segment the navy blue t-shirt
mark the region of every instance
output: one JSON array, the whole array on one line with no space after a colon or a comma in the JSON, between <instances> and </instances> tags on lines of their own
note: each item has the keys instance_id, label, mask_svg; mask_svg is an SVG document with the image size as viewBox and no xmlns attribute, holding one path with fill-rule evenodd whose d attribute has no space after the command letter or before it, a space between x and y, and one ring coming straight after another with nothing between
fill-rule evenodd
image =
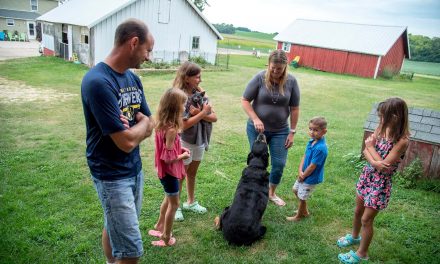
<instances>
[{"instance_id":1,"label":"navy blue t-shirt","mask_svg":"<svg viewBox=\"0 0 440 264\"><path fill-rule=\"evenodd\" d=\"M139 78L129 70L126 71L122 74L116 72L106 64L102 62L94 67L84 76L81 87L82 100L87 130L87 144L86 155L88 163L92 176L98 179L105 180L113 180L136 176L140 171L142 167L138 146L128 154L117 147L109 135L126 129L119 117L122 112L129 120L130 127L136 124L135 117L136 113L140 111L147 116L152 116L144 96L143 87Z\"/></svg>"}]
</instances>

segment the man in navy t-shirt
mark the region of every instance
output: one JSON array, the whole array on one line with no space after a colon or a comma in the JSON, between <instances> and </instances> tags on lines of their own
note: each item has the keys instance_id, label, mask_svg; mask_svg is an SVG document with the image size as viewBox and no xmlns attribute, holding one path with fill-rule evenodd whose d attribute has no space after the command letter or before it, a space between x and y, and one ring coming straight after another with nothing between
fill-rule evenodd
<instances>
[{"instance_id":1,"label":"man in navy t-shirt","mask_svg":"<svg viewBox=\"0 0 440 264\"><path fill-rule=\"evenodd\" d=\"M133 68L139 68L142 63L147 60L154 45L154 39L147 27L141 20L129 19L118 26L116 30L114 46L111 52L104 62L99 63L84 76L81 87L82 100L87 130L87 146L86 155L92 178L104 211L104 226L102 234L103 249L108 263L136 263L143 252L142 240L139 228L139 216L141 208L143 184L143 178L142 167L139 150L139 145L143 140L151 135L154 125L149 108L146 101L142 84L139 78L128 69Z\"/></svg>"}]
</instances>

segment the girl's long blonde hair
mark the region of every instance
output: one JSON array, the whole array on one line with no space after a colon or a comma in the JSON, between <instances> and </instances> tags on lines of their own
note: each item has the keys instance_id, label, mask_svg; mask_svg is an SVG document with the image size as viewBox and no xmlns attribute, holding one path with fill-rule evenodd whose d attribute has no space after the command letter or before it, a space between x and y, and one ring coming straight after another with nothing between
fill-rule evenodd
<instances>
[{"instance_id":1,"label":"girl's long blonde hair","mask_svg":"<svg viewBox=\"0 0 440 264\"><path fill-rule=\"evenodd\" d=\"M184 91L188 94L192 94L192 90L193 88L200 89L197 87L189 87L186 81L186 77L190 77L195 76L201 72L201 70L200 66L192 62L188 61L185 61L179 68L176 74L176 76L173 83L173 87L178 88Z\"/></svg>"},{"instance_id":2,"label":"girl's long blonde hair","mask_svg":"<svg viewBox=\"0 0 440 264\"><path fill-rule=\"evenodd\" d=\"M182 90L175 88L168 88L162 96L159 104L157 109L156 116L157 123L155 128L158 130L169 128L174 128L179 131L183 126L183 120L182 115L184 110L183 107L187 100L187 96Z\"/></svg>"},{"instance_id":3,"label":"girl's long blonde hair","mask_svg":"<svg viewBox=\"0 0 440 264\"><path fill-rule=\"evenodd\" d=\"M377 108L378 115L380 119L380 124L376 130L377 136L382 137L386 137L391 140L395 142L399 141L402 137L409 137L410 133L409 131L408 110L406 102L400 98L394 97L395 98L390 98L380 103Z\"/></svg>"},{"instance_id":4,"label":"girl's long blonde hair","mask_svg":"<svg viewBox=\"0 0 440 264\"><path fill-rule=\"evenodd\" d=\"M268 61L268 67L265 74L265 78L264 80L266 87L270 90L274 89L273 88L273 80L271 76L270 67L270 63L277 64L283 64L285 67L284 71L279 81L278 88L278 92L283 95L284 95L284 87L288 77L287 67L288 61L286 53L282 50L273 50L269 56Z\"/></svg>"}]
</instances>

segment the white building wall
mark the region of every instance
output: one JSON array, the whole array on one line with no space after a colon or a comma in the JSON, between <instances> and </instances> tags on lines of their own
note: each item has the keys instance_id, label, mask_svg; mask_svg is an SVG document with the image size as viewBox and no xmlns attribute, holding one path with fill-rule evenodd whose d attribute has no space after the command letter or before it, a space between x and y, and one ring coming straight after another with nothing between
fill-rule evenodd
<instances>
[{"instance_id":1,"label":"white building wall","mask_svg":"<svg viewBox=\"0 0 440 264\"><path fill-rule=\"evenodd\" d=\"M43 33L42 36L42 40L41 42L43 47L44 47L52 51L55 51L54 42L54 37L52 35L48 35Z\"/></svg>"},{"instance_id":2,"label":"white building wall","mask_svg":"<svg viewBox=\"0 0 440 264\"><path fill-rule=\"evenodd\" d=\"M189 53L195 55L199 54L207 59L210 63L214 63L217 50L217 36L205 22L189 4L184 0L139 0L121 10L94 26L95 32L94 40L95 58L94 64L101 63L110 52L113 46L115 30L120 23L129 18L136 18L142 20L147 24L155 39L154 54L155 59L171 62L172 58L177 59L180 51L185 51ZM197 51L191 51L192 39L193 36L200 36L200 49ZM164 18L164 9L168 4L170 7L170 14L168 24ZM162 12L159 23L159 10L163 11Z\"/></svg>"}]
</instances>

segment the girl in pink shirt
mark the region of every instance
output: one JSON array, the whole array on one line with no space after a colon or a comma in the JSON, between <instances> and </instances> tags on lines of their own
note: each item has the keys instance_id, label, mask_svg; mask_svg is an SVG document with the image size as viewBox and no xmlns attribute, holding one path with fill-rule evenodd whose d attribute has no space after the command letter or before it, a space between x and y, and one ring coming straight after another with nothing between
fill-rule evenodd
<instances>
[{"instance_id":1,"label":"girl in pink shirt","mask_svg":"<svg viewBox=\"0 0 440 264\"><path fill-rule=\"evenodd\" d=\"M165 92L160 101L157 112L157 124L155 130L155 166L160 180L165 192L165 196L161 205L159 218L153 230L149 230L148 234L160 238L160 241L153 241L151 245L158 246L172 246L177 240L171 234L175 213L179 205L179 180L183 179L186 175L183 159L189 158L190 154L188 149L181 147L179 132L182 130L182 118L187 97L185 93L180 89L170 88Z\"/></svg>"}]
</instances>

